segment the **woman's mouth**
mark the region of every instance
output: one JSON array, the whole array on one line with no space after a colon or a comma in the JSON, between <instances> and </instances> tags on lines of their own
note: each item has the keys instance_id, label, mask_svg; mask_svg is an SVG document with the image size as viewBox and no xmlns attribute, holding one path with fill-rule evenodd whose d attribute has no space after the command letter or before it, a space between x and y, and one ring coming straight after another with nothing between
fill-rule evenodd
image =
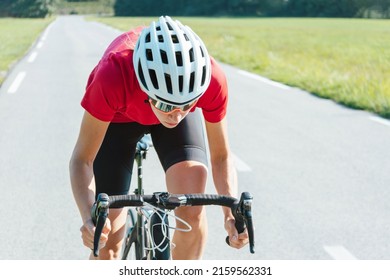
<instances>
[{"instance_id":1,"label":"woman's mouth","mask_svg":"<svg viewBox=\"0 0 390 280\"><path fill-rule=\"evenodd\" d=\"M178 125L178 123L174 123L166 122L164 123L171 127L174 127Z\"/></svg>"}]
</instances>

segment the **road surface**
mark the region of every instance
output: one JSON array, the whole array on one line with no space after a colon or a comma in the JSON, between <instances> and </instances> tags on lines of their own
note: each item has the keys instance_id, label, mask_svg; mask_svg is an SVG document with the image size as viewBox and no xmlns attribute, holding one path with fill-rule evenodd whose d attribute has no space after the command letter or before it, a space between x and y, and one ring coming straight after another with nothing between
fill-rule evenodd
<instances>
[{"instance_id":1,"label":"road surface","mask_svg":"<svg viewBox=\"0 0 390 280\"><path fill-rule=\"evenodd\" d=\"M209 237L204 259L280 259L284 260L351 259L390 259L389 230L390 168L390 122L366 112L348 109L328 100L317 98L301 90L285 86L227 65L222 65L229 80L230 98L228 118L230 140L238 171L240 191L251 191L254 196L254 216L256 228L256 253L252 256L247 248L238 251L225 246L222 212L218 207L208 207ZM88 249L82 246L79 229L81 222L71 191L68 172L68 163L76 140L83 111L80 104L87 78L108 44L118 35L119 31L95 22L88 22L79 16L64 16L57 19L47 28L28 53L12 70L0 89L0 186L1 196L0 237L2 244L0 259L85 259L89 254ZM153 150L145 164L146 186L151 191L163 189L163 174ZM207 186L208 192L214 192L211 180Z\"/></svg>"}]
</instances>

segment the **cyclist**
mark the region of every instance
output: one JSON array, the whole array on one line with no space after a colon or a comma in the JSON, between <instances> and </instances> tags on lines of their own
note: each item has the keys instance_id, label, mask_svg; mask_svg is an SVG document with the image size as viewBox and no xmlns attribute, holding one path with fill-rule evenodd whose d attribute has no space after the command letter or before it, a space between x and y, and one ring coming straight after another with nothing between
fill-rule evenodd
<instances>
[{"instance_id":1,"label":"cyclist","mask_svg":"<svg viewBox=\"0 0 390 280\"><path fill-rule=\"evenodd\" d=\"M237 196L236 176L228 143L226 113L228 99L226 78L219 65L209 55L201 39L189 28L165 15L147 27L138 27L117 37L108 47L100 61L90 74L81 104L85 111L81 124L80 132L70 162L70 173L72 190L83 221L81 229L83 242L86 247L93 248L94 225L91 220L90 210L98 193L104 192L110 195L127 194L129 190L136 143L146 132L151 134L154 146L165 172L168 191L172 193L201 193L205 191L208 163L201 115L196 108L201 108L205 121L214 182L218 194ZM175 232L173 238L176 247L171 251L174 259L200 259L206 245L207 225L204 207L180 207L175 214L190 223L193 229L190 233ZM112 209L110 213L101 238L101 243L104 247L100 250L100 259L116 259L119 255L123 238L126 213L123 209ZM249 242L246 232L238 234L234 226L234 219L229 210L224 208L224 223L232 247L240 248Z\"/></svg>"}]
</instances>

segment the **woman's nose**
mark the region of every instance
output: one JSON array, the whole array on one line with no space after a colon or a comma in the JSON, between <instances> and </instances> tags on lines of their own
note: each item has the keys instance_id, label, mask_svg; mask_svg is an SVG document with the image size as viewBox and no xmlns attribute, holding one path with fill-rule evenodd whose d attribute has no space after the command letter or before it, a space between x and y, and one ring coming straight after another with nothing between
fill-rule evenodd
<instances>
[{"instance_id":1,"label":"woman's nose","mask_svg":"<svg viewBox=\"0 0 390 280\"><path fill-rule=\"evenodd\" d=\"M171 120L177 122L177 123L181 121L183 117L180 111L175 111L173 112L172 112L169 116Z\"/></svg>"}]
</instances>

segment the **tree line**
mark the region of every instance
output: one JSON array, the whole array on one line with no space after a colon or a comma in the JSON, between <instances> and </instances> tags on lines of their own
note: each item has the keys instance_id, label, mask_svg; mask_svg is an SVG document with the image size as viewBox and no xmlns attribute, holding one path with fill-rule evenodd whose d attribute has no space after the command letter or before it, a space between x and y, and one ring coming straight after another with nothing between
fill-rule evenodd
<instances>
[{"instance_id":1,"label":"tree line","mask_svg":"<svg viewBox=\"0 0 390 280\"><path fill-rule=\"evenodd\" d=\"M298 17L369 17L375 11L377 16L384 17L389 17L390 4L390 0L162 0L158 1L154 0L144 0L140 1L128 0L116 0L114 6L115 15L120 16L156 16L164 14L175 16L267 16Z\"/></svg>"},{"instance_id":2,"label":"tree line","mask_svg":"<svg viewBox=\"0 0 390 280\"><path fill-rule=\"evenodd\" d=\"M246 16L269 17L375 17L390 18L390 0L115 0L113 5L115 16L157 16L161 15L182 16ZM102 5L102 0L0 0L0 16L25 17L44 17L50 14L58 3L62 1L73 2L96 2L96 5ZM108 2L113 0L103 0Z\"/></svg>"},{"instance_id":3,"label":"tree line","mask_svg":"<svg viewBox=\"0 0 390 280\"><path fill-rule=\"evenodd\" d=\"M0 5L0 17L20 17L37 18L41 18L45 17L51 13L54 6L56 0L1 0Z\"/></svg>"}]
</instances>

